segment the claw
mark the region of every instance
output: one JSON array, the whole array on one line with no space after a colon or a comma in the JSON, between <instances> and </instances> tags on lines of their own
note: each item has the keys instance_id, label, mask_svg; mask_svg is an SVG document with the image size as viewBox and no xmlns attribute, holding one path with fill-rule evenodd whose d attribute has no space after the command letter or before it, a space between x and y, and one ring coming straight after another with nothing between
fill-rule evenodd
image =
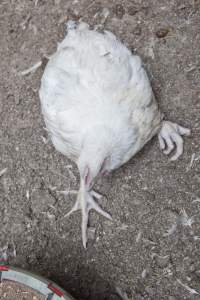
<instances>
[{"instance_id":1,"label":"claw","mask_svg":"<svg viewBox=\"0 0 200 300\"><path fill-rule=\"evenodd\" d=\"M82 232L82 240L84 248L88 247L87 246L87 230L90 210L93 209L98 213L110 220L112 220L112 218L110 214L105 211L97 204L93 198L94 197L98 199L102 197L101 195L94 191L86 192L83 194L80 189L76 202L72 208L64 217L70 216L72 213L80 209L82 212L82 222L81 226Z\"/></svg>"},{"instance_id":2,"label":"claw","mask_svg":"<svg viewBox=\"0 0 200 300\"><path fill-rule=\"evenodd\" d=\"M183 139L179 134L175 133L172 136L172 138L173 142L177 145L177 149L175 154L172 156L170 160L173 161L177 160L180 155L182 155L183 151Z\"/></svg>"},{"instance_id":3,"label":"claw","mask_svg":"<svg viewBox=\"0 0 200 300\"><path fill-rule=\"evenodd\" d=\"M172 161L176 160L180 156L182 155L183 151L183 140L182 135L189 136L191 132L190 129L181 126L175 123L170 122L168 121L164 121L163 124L162 128L158 136L161 150L163 150L163 153L167 155L171 153L175 146L176 146L176 151L175 153L171 158Z\"/></svg>"}]
</instances>

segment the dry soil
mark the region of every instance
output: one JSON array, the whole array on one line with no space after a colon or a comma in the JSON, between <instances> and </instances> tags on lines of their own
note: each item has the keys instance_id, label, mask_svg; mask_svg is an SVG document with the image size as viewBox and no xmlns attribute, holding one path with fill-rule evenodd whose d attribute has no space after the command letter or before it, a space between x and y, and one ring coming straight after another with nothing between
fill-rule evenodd
<instances>
[{"instance_id":1,"label":"dry soil","mask_svg":"<svg viewBox=\"0 0 200 300\"><path fill-rule=\"evenodd\" d=\"M148 299L157 300L167 299L171 300L200 299L200 130L200 64L199 60L200 38L200 0L117 0L104 0L100 1L84 0L0 0L0 149L0 234L0 258L10 264L34 271L55 281L73 295L76 299L115 300L123 299L136 300ZM160 152L156 138L146 145L144 149L127 164L97 184L96 189L107 196L100 203L113 217L113 222L107 221L93 212L91 217L90 241L86 252L82 246L80 231L80 213L76 213L69 218L63 218L73 204L75 195L65 196L57 192L68 188L77 189L79 180L76 167L62 155L55 151L47 136L41 114L38 95L43 66L35 72L22 77L21 72L55 51L57 42L61 41L65 33L65 22L70 19L83 20L93 26L98 25L112 31L134 52L138 53L142 58L151 80L157 99L167 119L175 121L192 129L192 136L185 140L184 154L178 161L172 162Z\"/></svg>"}]
</instances>

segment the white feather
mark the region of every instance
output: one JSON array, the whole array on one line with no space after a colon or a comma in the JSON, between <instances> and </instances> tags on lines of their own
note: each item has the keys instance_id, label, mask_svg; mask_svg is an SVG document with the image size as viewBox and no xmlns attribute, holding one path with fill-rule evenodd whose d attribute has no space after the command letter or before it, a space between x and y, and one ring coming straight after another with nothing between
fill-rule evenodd
<instances>
[{"instance_id":1,"label":"white feather","mask_svg":"<svg viewBox=\"0 0 200 300\"><path fill-rule=\"evenodd\" d=\"M95 30L90 30L88 24L82 23L68 22L67 27L68 34L58 46L56 53L51 56L43 74L40 91L41 104L47 130L56 149L77 163L80 175L80 187L75 204L66 216L79 209L82 213L82 237L84 248L87 244L87 229L90 209L93 209L111 221L111 216L106 212L95 202L94 198L99 199L99 195L92 190L96 176L112 171L125 163L143 147L158 131L161 126L162 116L159 110L146 73L138 56L134 55L110 32L101 33ZM171 158L176 159L183 151L181 134L189 135L189 130L167 121L163 123L159 138L163 145L170 148L171 138L177 146L177 153ZM185 220L185 216L181 222L191 226L193 219ZM69 189L65 194L71 193ZM141 239L138 234L137 240Z\"/></svg>"},{"instance_id":2,"label":"white feather","mask_svg":"<svg viewBox=\"0 0 200 300\"><path fill-rule=\"evenodd\" d=\"M69 26L68 34L59 45L56 53L51 57L43 75L40 94L42 109L47 128L50 133L53 143L57 150L77 162L81 153L84 142L87 138L92 150L87 152L90 160L100 143L110 156L107 167L111 170L116 168L131 158L152 136L156 134L160 125L161 117L146 73L142 66L141 60L138 56L134 56L113 34L107 31L103 34L93 30L89 30L87 25L81 23L76 29Z\"/></svg>"}]
</instances>

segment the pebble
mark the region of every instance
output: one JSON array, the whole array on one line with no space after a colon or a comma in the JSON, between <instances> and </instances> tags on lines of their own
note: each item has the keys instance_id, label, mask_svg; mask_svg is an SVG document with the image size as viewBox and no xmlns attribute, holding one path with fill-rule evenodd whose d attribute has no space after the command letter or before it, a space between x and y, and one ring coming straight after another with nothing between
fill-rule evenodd
<instances>
[{"instance_id":1,"label":"pebble","mask_svg":"<svg viewBox=\"0 0 200 300\"><path fill-rule=\"evenodd\" d=\"M170 29L168 28L161 28L156 32L156 36L159 38L163 38L167 36L167 35L170 31Z\"/></svg>"},{"instance_id":2,"label":"pebble","mask_svg":"<svg viewBox=\"0 0 200 300\"><path fill-rule=\"evenodd\" d=\"M155 260L157 264L160 268L164 268L167 267L170 257L169 255L165 256L161 257L163 256L160 256L156 255L155 258Z\"/></svg>"},{"instance_id":3,"label":"pebble","mask_svg":"<svg viewBox=\"0 0 200 300\"><path fill-rule=\"evenodd\" d=\"M119 19L122 19L125 13L125 9L124 8L121 4L117 4L114 9L114 12Z\"/></svg>"},{"instance_id":4,"label":"pebble","mask_svg":"<svg viewBox=\"0 0 200 300\"><path fill-rule=\"evenodd\" d=\"M137 10L139 9L133 6L132 6L128 8L128 14L131 16L133 16L138 13L139 10Z\"/></svg>"},{"instance_id":5,"label":"pebble","mask_svg":"<svg viewBox=\"0 0 200 300\"><path fill-rule=\"evenodd\" d=\"M146 287L145 290L150 297L154 297L155 295L155 290L154 289L150 287Z\"/></svg>"}]
</instances>

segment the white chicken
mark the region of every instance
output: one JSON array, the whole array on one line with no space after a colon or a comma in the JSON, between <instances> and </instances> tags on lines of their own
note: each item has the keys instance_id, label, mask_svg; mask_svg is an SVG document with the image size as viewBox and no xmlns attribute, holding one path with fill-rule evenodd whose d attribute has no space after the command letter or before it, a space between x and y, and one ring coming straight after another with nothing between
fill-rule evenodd
<instances>
[{"instance_id":1,"label":"white chicken","mask_svg":"<svg viewBox=\"0 0 200 300\"><path fill-rule=\"evenodd\" d=\"M111 32L106 31L102 33L90 29L86 23L75 24L71 20L68 24L68 34L58 46L56 53L51 57L45 69L41 82L41 87L39 92L44 119L54 145L57 150L72 160L77 164L80 174L80 187L75 205L67 215L79 209L82 211L82 239L85 249L87 244L87 229L89 212L92 208L105 217L111 219L110 215L97 204L94 199L99 199L100 195L92 189L96 178L119 167L125 163L143 147L152 137L158 133L160 147L165 154L170 154L176 145L176 152L171 159L176 160L183 152L183 140L181 136L190 134L190 130L171 122L162 120L162 115L159 109L146 73L138 56L132 54Z\"/></svg>"}]
</instances>

